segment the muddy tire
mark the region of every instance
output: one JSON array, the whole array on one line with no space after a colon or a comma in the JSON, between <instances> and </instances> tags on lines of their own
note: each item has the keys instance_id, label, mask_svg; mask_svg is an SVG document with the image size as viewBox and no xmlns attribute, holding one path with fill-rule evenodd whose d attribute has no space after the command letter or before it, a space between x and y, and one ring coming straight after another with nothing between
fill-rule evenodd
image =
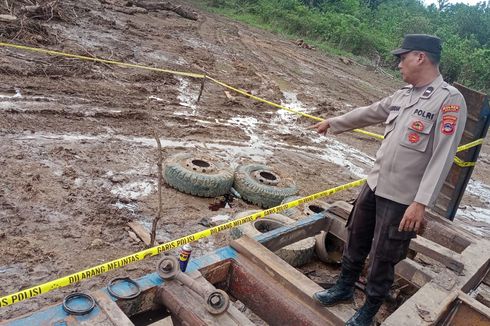
<instances>
[{"instance_id":1,"label":"muddy tire","mask_svg":"<svg viewBox=\"0 0 490 326\"><path fill-rule=\"evenodd\" d=\"M223 195L228 193L233 183L234 178L232 169L226 167L220 162L213 158L205 156L198 156L188 153L179 153L166 160L164 167L164 179L167 184L176 189L182 192L193 195L203 197L214 197Z\"/></svg>"},{"instance_id":2,"label":"muddy tire","mask_svg":"<svg viewBox=\"0 0 490 326\"><path fill-rule=\"evenodd\" d=\"M323 201L319 200L313 200L315 201L308 202L286 210L281 213L291 218L296 220L315 214L324 212L329 209L331 205ZM301 196L292 196L284 199L281 203L282 204L288 203L295 200L302 198Z\"/></svg>"},{"instance_id":3,"label":"muddy tire","mask_svg":"<svg viewBox=\"0 0 490 326\"><path fill-rule=\"evenodd\" d=\"M238 238L245 234L246 235L253 238L261 234L285 225L296 222L294 220L280 214L270 214L265 217L240 226L231 230L231 234L234 239ZM311 261L314 252L315 244L315 239L310 237L289 245L276 251L275 254L289 264L295 267L301 266ZM236 214L235 218L239 218L259 212L261 210L251 210Z\"/></svg>"},{"instance_id":4,"label":"muddy tire","mask_svg":"<svg viewBox=\"0 0 490 326\"><path fill-rule=\"evenodd\" d=\"M316 243L315 246L315 252L320 261L327 263L340 263L342 258L343 251L344 245L343 241L328 233L322 230L321 233L315 236Z\"/></svg>"},{"instance_id":5,"label":"muddy tire","mask_svg":"<svg viewBox=\"0 0 490 326\"><path fill-rule=\"evenodd\" d=\"M280 204L284 198L298 194L298 190L294 183L282 177L270 167L259 164L248 164L239 166L235 172L235 179L233 187L239 192L243 199L264 208L268 208L276 206Z\"/></svg>"}]
</instances>

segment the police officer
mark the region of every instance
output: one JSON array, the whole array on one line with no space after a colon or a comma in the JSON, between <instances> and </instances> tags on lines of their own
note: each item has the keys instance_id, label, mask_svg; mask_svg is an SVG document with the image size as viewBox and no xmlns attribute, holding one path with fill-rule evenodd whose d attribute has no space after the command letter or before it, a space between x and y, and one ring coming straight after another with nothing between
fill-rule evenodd
<instances>
[{"instance_id":1,"label":"police officer","mask_svg":"<svg viewBox=\"0 0 490 326\"><path fill-rule=\"evenodd\" d=\"M391 95L369 106L357 108L341 116L327 119L312 126L319 133L326 133L328 129L335 134L383 122L385 126L384 139L377 153L374 166L357 198L347 224L348 237L344 251L340 276L335 285L329 289L314 294L314 299L327 307L353 299L355 282L359 279L366 256L370 256L366 290L366 302L345 325L370 325L394 281L394 266L406 257L410 241L424 223L424 213L427 206L432 206L448 173L463 133L466 120L466 105L463 97L457 89L444 82L439 71L439 63L442 49L440 39L434 36L419 34L405 35L402 47L391 52L401 60L398 66L404 81L409 84Z\"/></svg>"}]
</instances>

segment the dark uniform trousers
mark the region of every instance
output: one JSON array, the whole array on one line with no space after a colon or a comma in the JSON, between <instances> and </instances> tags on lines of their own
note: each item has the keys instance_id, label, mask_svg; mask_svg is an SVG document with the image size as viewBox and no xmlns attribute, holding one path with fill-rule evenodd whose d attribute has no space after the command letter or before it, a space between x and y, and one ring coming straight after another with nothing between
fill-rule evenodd
<instances>
[{"instance_id":1,"label":"dark uniform trousers","mask_svg":"<svg viewBox=\"0 0 490 326\"><path fill-rule=\"evenodd\" d=\"M374 191L365 183L357 199L347 223L348 239L344 251L342 262L343 268L353 272L360 272L369 253L369 266L366 290L368 296L383 298L387 296L394 279L394 266L406 257L411 238L416 237L416 232L399 232L398 227L408 206L375 195Z\"/></svg>"}]
</instances>

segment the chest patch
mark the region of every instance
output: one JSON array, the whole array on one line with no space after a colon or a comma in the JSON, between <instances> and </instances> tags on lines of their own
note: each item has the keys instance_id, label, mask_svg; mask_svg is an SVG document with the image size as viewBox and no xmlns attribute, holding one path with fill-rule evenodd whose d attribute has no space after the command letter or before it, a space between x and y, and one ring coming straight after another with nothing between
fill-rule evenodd
<instances>
[{"instance_id":1,"label":"chest patch","mask_svg":"<svg viewBox=\"0 0 490 326\"><path fill-rule=\"evenodd\" d=\"M419 134L414 132L413 132L408 135L408 141L411 143L415 143L419 142L420 138Z\"/></svg>"},{"instance_id":2,"label":"chest patch","mask_svg":"<svg viewBox=\"0 0 490 326\"><path fill-rule=\"evenodd\" d=\"M434 113L431 113L421 109L415 109L414 114L415 115L417 115L428 120L433 120L434 118Z\"/></svg>"},{"instance_id":3,"label":"chest patch","mask_svg":"<svg viewBox=\"0 0 490 326\"><path fill-rule=\"evenodd\" d=\"M445 134L446 135L452 135L454 132L456 127L457 117L450 115L446 115L444 116L443 116L441 124L441 133Z\"/></svg>"},{"instance_id":4,"label":"chest patch","mask_svg":"<svg viewBox=\"0 0 490 326\"><path fill-rule=\"evenodd\" d=\"M418 120L417 120L412 123L411 128L418 131L423 131L425 127L424 123L422 121Z\"/></svg>"},{"instance_id":5,"label":"chest patch","mask_svg":"<svg viewBox=\"0 0 490 326\"><path fill-rule=\"evenodd\" d=\"M391 110L389 111L396 112L400 110L400 106L392 106L388 109Z\"/></svg>"}]
</instances>

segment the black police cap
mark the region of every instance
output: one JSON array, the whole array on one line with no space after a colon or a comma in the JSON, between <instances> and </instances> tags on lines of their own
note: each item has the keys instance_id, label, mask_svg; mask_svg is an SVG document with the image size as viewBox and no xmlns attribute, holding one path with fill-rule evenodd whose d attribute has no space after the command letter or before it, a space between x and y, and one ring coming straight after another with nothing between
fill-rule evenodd
<instances>
[{"instance_id":1,"label":"black police cap","mask_svg":"<svg viewBox=\"0 0 490 326\"><path fill-rule=\"evenodd\" d=\"M442 48L441 42L440 38L431 35L421 34L407 34L404 38L403 42L400 48L393 50L391 53L396 56L400 56L400 55L414 50L418 51L422 51L429 52L438 56L440 56Z\"/></svg>"}]
</instances>

